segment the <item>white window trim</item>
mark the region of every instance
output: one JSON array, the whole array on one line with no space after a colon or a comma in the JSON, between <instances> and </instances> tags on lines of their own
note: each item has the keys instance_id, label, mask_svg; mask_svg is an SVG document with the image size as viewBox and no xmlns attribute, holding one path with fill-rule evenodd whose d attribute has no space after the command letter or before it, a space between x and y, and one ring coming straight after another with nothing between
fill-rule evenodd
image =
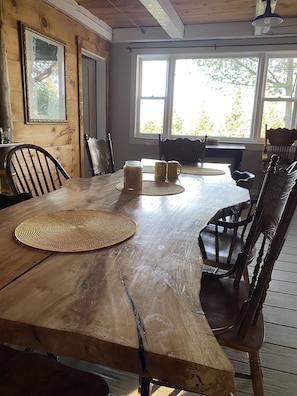
<instances>
[{"instance_id":1,"label":"white window trim","mask_svg":"<svg viewBox=\"0 0 297 396\"><path fill-rule=\"evenodd\" d=\"M139 56L148 59L168 59L172 72L168 72L167 90L168 97L166 102L168 107L165 111L165 118L166 116L170 119L165 121L165 125L168 128L163 131L166 137L170 136L172 114L171 116L172 104L172 96L174 73L172 63L175 59L195 56L199 58L238 57L259 57L259 63L258 76L256 84L254 106L251 124L251 136L248 138L242 138L239 140L232 138L220 138L220 142L225 143L240 143L244 144L249 143L258 145L263 143L263 138L260 137L262 119L265 97L265 87L267 64L269 58L276 57L297 57L297 51L291 50L266 51L260 50L255 50L251 52L240 51L236 52L213 51L204 53L200 50L190 52L186 49L166 49L166 54L164 54L164 49L160 48L153 49L134 49L131 53L131 86L130 109L130 143L151 144L156 144L156 135L148 134L140 134L135 132L137 120L137 105L136 90L137 82L139 77L138 62ZM297 128L297 89L295 89L295 99L290 99L290 101L295 102L295 106L293 107L292 128ZM181 136L193 138L193 135L185 135Z\"/></svg>"}]
</instances>

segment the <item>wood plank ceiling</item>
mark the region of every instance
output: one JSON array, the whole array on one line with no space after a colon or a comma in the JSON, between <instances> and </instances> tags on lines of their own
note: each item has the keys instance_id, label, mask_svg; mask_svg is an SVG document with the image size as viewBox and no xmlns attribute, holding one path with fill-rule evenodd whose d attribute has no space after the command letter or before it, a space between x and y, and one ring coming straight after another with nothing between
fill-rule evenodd
<instances>
[{"instance_id":1,"label":"wood plank ceiling","mask_svg":"<svg viewBox=\"0 0 297 396\"><path fill-rule=\"evenodd\" d=\"M185 26L199 24L225 22L243 22L252 21L256 15L256 6L257 0L170 0L173 8ZM113 28L148 27L155 27L160 25L150 13L140 0L77 0L78 4L83 7ZM281 15L284 19L297 17L297 0L277 0L275 12ZM167 0L160 0L161 3L167 3ZM272 4L276 0L271 0Z\"/></svg>"}]
</instances>

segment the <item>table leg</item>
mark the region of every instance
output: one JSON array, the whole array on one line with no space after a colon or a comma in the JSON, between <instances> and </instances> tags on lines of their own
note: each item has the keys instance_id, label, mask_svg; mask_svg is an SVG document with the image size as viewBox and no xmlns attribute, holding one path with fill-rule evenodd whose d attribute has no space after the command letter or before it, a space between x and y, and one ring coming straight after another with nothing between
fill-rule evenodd
<instances>
[{"instance_id":1,"label":"table leg","mask_svg":"<svg viewBox=\"0 0 297 396\"><path fill-rule=\"evenodd\" d=\"M139 377L139 379L138 394L141 396L150 396L151 392L151 379L149 378L143 377Z\"/></svg>"}]
</instances>

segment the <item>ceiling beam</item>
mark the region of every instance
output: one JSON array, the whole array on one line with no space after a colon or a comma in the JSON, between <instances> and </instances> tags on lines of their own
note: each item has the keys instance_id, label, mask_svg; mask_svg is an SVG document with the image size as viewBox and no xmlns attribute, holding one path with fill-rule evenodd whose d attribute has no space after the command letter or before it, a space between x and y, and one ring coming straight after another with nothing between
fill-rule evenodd
<instances>
[{"instance_id":1,"label":"ceiling beam","mask_svg":"<svg viewBox=\"0 0 297 396\"><path fill-rule=\"evenodd\" d=\"M184 25L171 3L170 0L139 0L145 7L149 12L157 21L170 37L176 39L182 39L184 36L184 29L185 31Z\"/></svg>"},{"instance_id":2,"label":"ceiling beam","mask_svg":"<svg viewBox=\"0 0 297 396\"><path fill-rule=\"evenodd\" d=\"M112 41L113 32L111 27L101 20L92 14L83 7L78 4L75 0L42 0L52 6L66 15L79 22L83 25L96 33L101 37L109 41Z\"/></svg>"}]
</instances>

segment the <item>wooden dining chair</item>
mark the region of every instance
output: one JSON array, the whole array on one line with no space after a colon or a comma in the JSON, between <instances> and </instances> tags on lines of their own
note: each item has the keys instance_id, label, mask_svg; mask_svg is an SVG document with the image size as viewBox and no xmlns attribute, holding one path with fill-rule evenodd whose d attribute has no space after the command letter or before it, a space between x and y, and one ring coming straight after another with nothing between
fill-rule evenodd
<instances>
[{"instance_id":1,"label":"wooden dining chair","mask_svg":"<svg viewBox=\"0 0 297 396\"><path fill-rule=\"evenodd\" d=\"M254 396L264 396L263 381L259 353L264 341L264 330L263 307L269 286L275 262L279 256L286 237L287 230L294 215L297 204L297 170L287 170L282 169L269 174L262 188L263 189L245 247L238 257L238 267L235 279L225 276L219 277L206 272L202 273L200 299L203 311L219 344L235 350L246 352L248 356L250 370L250 374L236 373L238 377L252 379ZM254 268L250 284L243 281L241 275L246 265L248 256L256 240L259 245L259 251L254 260Z\"/></svg>"},{"instance_id":2,"label":"wooden dining chair","mask_svg":"<svg viewBox=\"0 0 297 396\"><path fill-rule=\"evenodd\" d=\"M203 263L206 266L215 268L214 272L219 276L233 276L237 269L237 263L238 257L244 248L251 228L250 227L257 209L257 205L261 200L265 191L264 187L267 183L269 176L275 172L278 160L278 156L272 156L269 168L263 182L260 195L257 199L252 199L248 202L223 209L218 212L200 232L198 238L198 243L200 250ZM256 251L255 242L249 251L246 265L243 272L243 278L249 284L248 264L252 261ZM276 189L275 194L272 190L272 195L278 194Z\"/></svg>"},{"instance_id":3,"label":"wooden dining chair","mask_svg":"<svg viewBox=\"0 0 297 396\"><path fill-rule=\"evenodd\" d=\"M223 271L232 275L237 258L244 247L249 223L251 223L253 219L252 205L249 210L245 211L243 205L238 205L231 207L225 208L218 212L200 232L198 238L198 243L204 266L214 267L214 273L220 273ZM243 274L246 281L250 282L247 269ZM255 249L252 249L249 259L249 263L253 258Z\"/></svg>"},{"instance_id":4,"label":"wooden dining chair","mask_svg":"<svg viewBox=\"0 0 297 396\"><path fill-rule=\"evenodd\" d=\"M266 169L269 161L269 157L273 154L277 154L280 158L279 162L279 166L286 166L292 162L296 159L296 152L297 146L294 144L297 139L297 130L295 129L280 128L274 129L268 129L266 124L265 129L265 139L262 156L263 168L264 172Z\"/></svg>"},{"instance_id":5,"label":"wooden dining chair","mask_svg":"<svg viewBox=\"0 0 297 396\"><path fill-rule=\"evenodd\" d=\"M34 197L29 193L19 193L21 194L14 195L0 194L0 210L13 205L29 199Z\"/></svg>"},{"instance_id":6,"label":"wooden dining chair","mask_svg":"<svg viewBox=\"0 0 297 396\"><path fill-rule=\"evenodd\" d=\"M62 187L66 180L71 178L56 158L43 148L32 144L22 144L14 147L9 151L5 163L6 175L8 182L13 194L17 194L25 192L29 192L34 196L39 196L50 192Z\"/></svg>"},{"instance_id":7,"label":"wooden dining chair","mask_svg":"<svg viewBox=\"0 0 297 396\"><path fill-rule=\"evenodd\" d=\"M195 140L191 140L187 138L169 139L163 140L159 133L159 158L166 161L172 160L176 160L183 164L193 164L199 162L203 165L205 154L206 144L207 140L207 136L205 136L204 140L197 139Z\"/></svg>"},{"instance_id":8,"label":"wooden dining chair","mask_svg":"<svg viewBox=\"0 0 297 396\"><path fill-rule=\"evenodd\" d=\"M105 380L101 377L92 373L72 368L46 356L41 354L22 351L0 344L0 394L4 396L30 395L31 396L51 396L55 395L72 396L80 396L84 395L93 396L109 396L109 387Z\"/></svg>"},{"instance_id":9,"label":"wooden dining chair","mask_svg":"<svg viewBox=\"0 0 297 396\"><path fill-rule=\"evenodd\" d=\"M91 170L93 176L95 176L109 173L113 173L115 170L113 148L112 141L110 132L107 135L107 141L101 139L99 140L86 134L84 136L86 146L86 150Z\"/></svg>"}]
</instances>

